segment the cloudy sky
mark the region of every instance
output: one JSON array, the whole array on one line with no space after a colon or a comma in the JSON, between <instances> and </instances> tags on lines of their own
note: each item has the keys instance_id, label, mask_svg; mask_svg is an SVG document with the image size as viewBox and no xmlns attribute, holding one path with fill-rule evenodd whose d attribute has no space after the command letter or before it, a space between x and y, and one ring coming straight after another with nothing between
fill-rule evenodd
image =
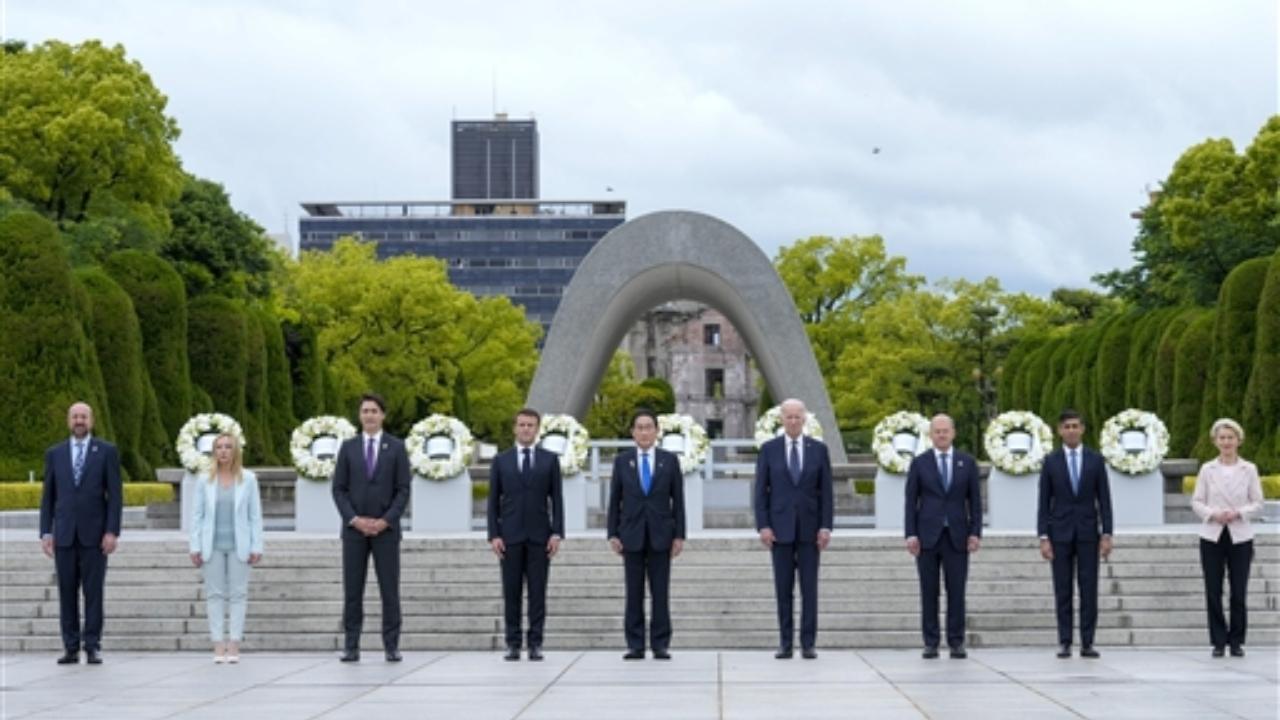
<instances>
[{"instance_id":1,"label":"cloudy sky","mask_svg":"<svg viewBox=\"0 0 1280 720\"><path fill-rule=\"evenodd\" d=\"M1135 223L1129 216L1188 146L1210 137L1229 137L1241 151L1277 107L1277 0L920 1L734 2L723 0L413 2L334 0L2 0L9 39L119 42L150 72L183 131L177 147L188 170L226 185L235 204L270 231L295 233L300 201L442 199L449 196L449 121L503 112L540 121L543 198L623 197L632 217L661 209L693 209L718 216L746 232L771 256L783 245L812 234L882 234L891 253L908 257L908 269L931 278L998 276L1007 288L1045 293L1055 287L1087 285L1092 274L1128 264Z\"/></svg>"}]
</instances>

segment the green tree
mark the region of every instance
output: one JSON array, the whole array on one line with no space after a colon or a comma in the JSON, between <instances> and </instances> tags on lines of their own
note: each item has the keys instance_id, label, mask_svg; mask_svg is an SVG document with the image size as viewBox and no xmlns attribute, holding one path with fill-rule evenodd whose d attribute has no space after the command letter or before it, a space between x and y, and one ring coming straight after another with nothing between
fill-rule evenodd
<instances>
[{"instance_id":1,"label":"green tree","mask_svg":"<svg viewBox=\"0 0 1280 720\"><path fill-rule=\"evenodd\" d=\"M287 321L284 325L285 350L288 357L290 378L293 389L293 414L301 421L326 413L324 367L318 346L315 331L311 326Z\"/></svg>"},{"instance_id":2,"label":"green tree","mask_svg":"<svg viewBox=\"0 0 1280 720\"><path fill-rule=\"evenodd\" d=\"M188 308L188 347L192 382L208 397L212 410L230 415L238 421L247 432L245 453L257 453L251 446L262 441L250 431L253 422L246 407L246 382L249 366L249 337L246 312L237 302L213 294L192 299ZM196 405L202 405L200 393L196 393Z\"/></svg>"},{"instance_id":3,"label":"green tree","mask_svg":"<svg viewBox=\"0 0 1280 720\"><path fill-rule=\"evenodd\" d=\"M1270 260L1265 284L1257 305L1255 346L1251 372L1244 402L1243 421L1250 447L1248 451L1263 473L1280 473L1280 251Z\"/></svg>"},{"instance_id":4,"label":"green tree","mask_svg":"<svg viewBox=\"0 0 1280 720\"><path fill-rule=\"evenodd\" d=\"M655 391L661 396L661 400L654 404L651 409L660 414L671 414L676 412L677 404L674 389L666 379L659 377L650 377L641 381L640 385Z\"/></svg>"},{"instance_id":5,"label":"green tree","mask_svg":"<svg viewBox=\"0 0 1280 720\"><path fill-rule=\"evenodd\" d=\"M460 369L456 386L465 387L467 413L458 413L476 436L492 441L508 438L515 413L523 406L537 363L537 342L541 334L541 326L527 320L523 310L504 297L490 297L478 299L467 293L461 293L456 321L463 332L462 344L451 354L450 360Z\"/></svg>"},{"instance_id":6,"label":"green tree","mask_svg":"<svg viewBox=\"0 0 1280 720\"><path fill-rule=\"evenodd\" d=\"M185 174L181 196L169 209L173 230L161 247L161 254L182 274L189 296L198 295L216 288L231 296L248 295L259 297L270 297L273 270L277 262L276 252L261 227L246 215L234 209L222 184Z\"/></svg>"},{"instance_id":7,"label":"green tree","mask_svg":"<svg viewBox=\"0 0 1280 720\"><path fill-rule=\"evenodd\" d=\"M645 386L635 381L634 361L628 353L619 349L611 360L583 423L591 437L601 439L630 438L630 424L633 414L640 408L654 409L663 399L661 391L651 386Z\"/></svg>"},{"instance_id":8,"label":"green tree","mask_svg":"<svg viewBox=\"0 0 1280 720\"><path fill-rule=\"evenodd\" d=\"M264 341L264 348L267 364L267 384L269 411L267 428L275 456L279 462L286 463L290 460L289 447L291 433L299 422L293 412L293 392L288 358L286 354L283 330L280 323L270 311L260 308L254 311L258 321L261 325Z\"/></svg>"},{"instance_id":9,"label":"green tree","mask_svg":"<svg viewBox=\"0 0 1280 720\"><path fill-rule=\"evenodd\" d=\"M268 366L264 329L253 309L242 309L246 341L245 354L247 362L244 381L245 393L245 417L239 419L246 433L245 461L257 465L276 465L279 461L275 452L275 441L270 432L270 399L267 383Z\"/></svg>"}]
</instances>

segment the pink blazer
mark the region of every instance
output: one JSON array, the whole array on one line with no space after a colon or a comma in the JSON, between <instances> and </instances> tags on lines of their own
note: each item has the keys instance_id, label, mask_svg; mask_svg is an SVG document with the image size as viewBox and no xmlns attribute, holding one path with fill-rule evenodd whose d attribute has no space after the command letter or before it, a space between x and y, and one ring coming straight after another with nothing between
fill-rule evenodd
<instances>
[{"instance_id":1,"label":"pink blazer","mask_svg":"<svg viewBox=\"0 0 1280 720\"><path fill-rule=\"evenodd\" d=\"M1210 519L1213 513L1230 509L1238 511L1241 517L1227 524L1234 544L1253 540L1254 534L1248 517L1259 513L1263 507L1263 497L1259 475L1256 466L1252 463L1239 458L1234 465L1224 465L1216 459L1201 466L1191 501L1192 510L1202 519L1199 536L1215 543L1221 536L1223 524Z\"/></svg>"}]
</instances>

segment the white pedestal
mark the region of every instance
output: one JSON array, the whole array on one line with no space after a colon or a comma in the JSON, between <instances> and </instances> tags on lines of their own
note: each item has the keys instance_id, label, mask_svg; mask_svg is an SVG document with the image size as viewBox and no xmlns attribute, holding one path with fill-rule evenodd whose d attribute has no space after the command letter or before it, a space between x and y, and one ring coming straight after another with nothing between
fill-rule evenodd
<instances>
[{"instance_id":1,"label":"white pedestal","mask_svg":"<svg viewBox=\"0 0 1280 720\"><path fill-rule=\"evenodd\" d=\"M587 483L585 474L580 472L562 479L562 489L566 534L587 531Z\"/></svg>"},{"instance_id":2,"label":"white pedestal","mask_svg":"<svg viewBox=\"0 0 1280 720\"><path fill-rule=\"evenodd\" d=\"M875 525L877 529L900 529L904 528L906 474L891 473L878 466L874 487Z\"/></svg>"},{"instance_id":3,"label":"white pedestal","mask_svg":"<svg viewBox=\"0 0 1280 720\"><path fill-rule=\"evenodd\" d=\"M1117 472L1108 466L1107 470L1111 493L1114 528L1121 529L1164 525L1164 477L1158 470L1144 475L1128 475Z\"/></svg>"},{"instance_id":4,"label":"white pedestal","mask_svg":"<svg viewBox=\"0 0 1280 720\"><path fill-rule=\"evenodd\" d=\"M461 474L445 480L437 481L414 475L412 483L411 499L412 513L411 529L415 532L467 532L471 531L472 511L472 482L468 471L464 470Z\"/></svg>"},{"instance_id":5,"label":"white pedestal","mask_svg":"<svg viewBox=\"0 0 1280 720\"><path fill-rule=\"evenodd\" d=\"M685 473L683 486L686 517L686 532L690 533L704 530L704 492L702 470Z\"/></svg>"},{"instance_id":6,"label":"white pedestal","mask_svg":"<svg viewBox=\"0 0 1280 720\"><path fill-rule=\"evenodd\" d=\"M189 532L191 528L196 493L199 492L199 480L197 476L185 471L181 481L180 492L180 529L185 532Z\"/></svg>"},{"instance_id":7,"label":"white pedestal","mask_svg":"<svg viewBox=\"0 0 1280 720\"><path fill-rule=\"evenodd\" d=\"M331 480L318 481L299 476L295 482L295 521L294 528L296 532L339 533L342 527L342 521L333 498Z\"/></svg>"},{"instance_id":8,"label":"white pedestal","mask_svg":"<svg viewBox=\"0 0 1280 720\"><path fill-rule=\"evenodd\" d=\"M988 499L987 526L992 529L1007 530L1023 530L1034 533L1037 525L1039 474L1010 475L993 467L988 478Z\"/></svg>"}]
</instances>

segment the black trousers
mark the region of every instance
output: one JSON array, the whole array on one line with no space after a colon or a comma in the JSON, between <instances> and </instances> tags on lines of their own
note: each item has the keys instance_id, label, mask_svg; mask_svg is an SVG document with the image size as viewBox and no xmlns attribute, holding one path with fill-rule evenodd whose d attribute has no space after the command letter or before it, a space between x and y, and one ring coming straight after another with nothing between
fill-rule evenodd
<instances>
[{"instance_id":1,"label":"black trousers","mask_svg":"<svg viewBox=\"0 0 1280 720\"><path fill-rule=\"evenodd\" d=\"M624 630L628 649L642 651L645 647L645 617L643 604L645 596L645 581L647 576L651 602L651 614L649 626L650 647L657 649L668 649L672 632L669 605L669 592L671 559L670 550L659 551L650 549L647 545L644 549L637 551L624 551L625 589L625 605Z\"/></svg>"},{"instance_id":2,"label":"black trousers","mask_svg":"<svg viewBox=\"0 0 1280 720\"><path fill-rule=\"evenodd\" d=\"M342 534L344 603L343 620L346 649L358 649L364 616L363 599L366 583L369 555L373 556L382 606L382 638L384 650L397 649L401 627L401 612L399 592L400 560L400 536L396 530L387 530L373 537L367 537L348 527Z\"/></svg>"},{"instance_id":3,"label":"black trousers","mask_svg":"<svg viewBox=\"0 0 1280 720\"><path fill-rule=\"evenodd\" d=\"M82 646L86 650L99 650L104 619L103 598L107 558L100 546L73 545L55 548L55 565L58 583L61 636L65 651L78 652ZM85 608L83 634L80 627L79 597L83 592Z\"/></svg>"},{"instance_id":4,"label":"black trousers","mask_svg":"<svg viewBox=\"0 0 1280 720\"><path fill-rule=\"evenodd\" d=\"M507 545L504 558L500 560L504 600L505 640L508 647L521 647L521 604L524 587L528 583L528 610L529 628L527 638L529 647L541 646L543 642L543 630L546 612L546 592L550 561L544 543L524 542Z\"/></svg>"},{"instance_id":5,"label":"black trousers","mask_svg":"<svg viewBox=\"0 0 1280 720\"><path fill-rule=\"evenodd\" d=\"M1228 529L1224 527L1219 539L1216 543L1201 538L1200 543L1200 557L1204 578L1210 639L1213 647L1238 646L1245 644L1247 624L1247 586L1254 549L1252 540L1237 544L1233 542ZM1230 625L1224 615L1222 598L1224 569L1228 574L1230 593Z\"/></svg>"},{"instance_id":6,"label":"black trousers","mask_svg":"<svg viewBox=\"0 0 1280 720\"><path fill-rule=\"evenodd\" d=\"M1074 585L1078 580L1080 600L1080 636L1083 647L1093 645L1098 613L1098 589L1099 551L1097 542L1076 540L1068 542L1052 542L1053 552L1052 569L1059 644L1071 645L1073 636L1073 605Z\"/></svg>"},{"instance_id":7,"label":"black trousers","mask_svg":"<svg viewBox=\"0 0 1280 720\"><path fill-rule=\"evenodd\" d=\"M923 640L927 647L938 647L940 640L939 611L940 573L945 573L945 585L947 593L947 609L946 626L947 644L952 647L963 645L965 638L965 594L969 557L967 551L955 549L950 539L950 530L945 527L934 549L922 549L917 559L917 564L921 593L921 616Z\"/></svg>"},{"instance_id":8,"label":"black trousers","mask_svg":"<svg viewBox=\"0 0 1280 720\"><path fill-rule=\"evenodd\" d=\"M774 543L771 549L781 647L792 648L794 636L793 594L798 574L802 598L800 640L803 648L815 647L817 629L819 552L816 542L795 542L786 544Z\"/></svg>"}]
</instances>

